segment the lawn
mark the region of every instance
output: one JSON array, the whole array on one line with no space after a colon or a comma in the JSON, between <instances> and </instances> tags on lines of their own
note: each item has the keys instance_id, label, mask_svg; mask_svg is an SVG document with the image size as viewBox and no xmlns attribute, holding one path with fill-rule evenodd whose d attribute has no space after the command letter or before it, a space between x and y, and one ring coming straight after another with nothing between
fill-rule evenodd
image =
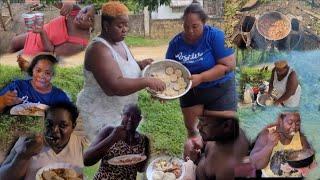
<instances>
[{"instance_id":1,"label":"lawn","mask_svg":"<svg viewBox=\"0 0 320 180\"><path fill-rule=\"evenodd\" d=\"M163 104L150 98L150 95L145 91L141 91L139 95L139 104L142 110L144 119L139 128L141 132L148 135L151 140L151 150L152 154L160 154L164 153L181 157L183 144L186 136L186 131L183 123L178 101L169 101ZM39 119L27 117L18 116L0 115L0 151L8 148L13 138L18 136L24 132L36 132L41 131ZM68 93L75 103L77 93L81 90L83 82L82 66L79 67L67 68L58 67L53 82L54 85L63 89ZM20 72L18 68L15 67L0 65L0 88L14 79L23 78L24 74ZM91 180L98 167L98 165L96 165L85 169L85 175Z\"/></svg>"},{"instance_id":2,"label":"lawn","mask_svg":"<svg viewBox=\"0 0 320 180\"><path fill-rule=\"evenodd\" d=\"M150 47L168 44L170 40L168 39L150 39L138 36L130 36L130 35L125 38L125 40L126 44L130 47L135 47L148 46Z\"/></svg>"}]
</instances>

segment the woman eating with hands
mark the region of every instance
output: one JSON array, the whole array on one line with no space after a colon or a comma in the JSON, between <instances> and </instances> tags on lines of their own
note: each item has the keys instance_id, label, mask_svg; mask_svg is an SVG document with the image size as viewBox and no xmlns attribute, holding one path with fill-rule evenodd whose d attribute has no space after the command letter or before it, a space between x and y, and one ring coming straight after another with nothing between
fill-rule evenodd
<instances>
[{"instance_id":1,"label":"woman eating with hands","mask_svg":"<svg viewBox=\"0 0 320 180\"><path fill-rule=\"evenodd\" d=\"M134 104L128 104L123 108L122 115L122 122L120 126L114 127L110 126L106 127L100 131L96 138L91 144L84 154L84 164L87 166L91 166L95 164L101 160L101 163L99 169L94 178L94 180L106 179L129 180L135 180L138 172L143 172L145 169L146 163L149 156L149 139L145 136L136 131L137 128L141 120L141 112L138 106ZM144 155L148 158L136 164L134 163L130 165L113 165L108 162L111 158L131 154L137 154Z\"/></svg>"},{"instance_id":2,"label":"woman eating with hands","mask_svg":"<svg viewBox=\"0 0 320 180\"><path fill-rule=\"evenodd\" d=\"M32 136L19 138L0 167L0 179L17 179L34 180L38 170L48 165L56 163L64 163L68 164L77 171L82 171L83 166L83 150L86 145L85 139L73 134L73 131L76 125L76 120L78 116L78 112L75 106L70 103L60 103L50 106L45 112L45 129L43 134L39 134Z\"/></svg>"}]
</instances>

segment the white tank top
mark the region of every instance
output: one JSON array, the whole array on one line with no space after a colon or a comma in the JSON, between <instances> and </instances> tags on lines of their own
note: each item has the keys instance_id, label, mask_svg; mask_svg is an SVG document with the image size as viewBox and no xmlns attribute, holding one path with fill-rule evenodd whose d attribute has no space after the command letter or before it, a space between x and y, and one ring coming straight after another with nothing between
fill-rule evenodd
<instances>
[{"instance_id":1,"label":"white tank top","mask_svg":"<svg viewBox=\"0 0 320 180\"><path fill-rule=\"evenodd\" d=\"M138 94L136 93L126 96L107 96L101 88L95 79L92 73L84 68L84 87L78 95L77 102L77 107L79 108L80 114L83 120L85 130L91 141L97 134L105 125L110 126L118 126L121 122L121 113L124 105L131 103L137 103L138 99ZM140 77L141 73L140 68L130 52L128 48L124 42L120 42L125 49L128 59L128 60L123 59L112 47L107 41L99 37L93 39L91 44L96 43L102 43L111 50L113 58L117 63L122 73L123 77L130 78L136 78Z\"/></svg>"},{"instance_id":2,"label":"white tank top","mask_svg":"<svg viewBox=\"0 0 320 180\"><path fill-rule=\"evenodd\" d=\"M277 99L278 99L285 93L288 79L289 76L292 72L293 71L292 68L289 68L289 70L286 76L280 81L278 79L276 71L274 74L273 85L274 91L275 89L277 93L276 98ZM284 105L288 107L298 107L299 105L301 93L301 87L299 84L295 92L295 94L290 97L290 98L283 102Z\"/></svg>"}]
</instances>

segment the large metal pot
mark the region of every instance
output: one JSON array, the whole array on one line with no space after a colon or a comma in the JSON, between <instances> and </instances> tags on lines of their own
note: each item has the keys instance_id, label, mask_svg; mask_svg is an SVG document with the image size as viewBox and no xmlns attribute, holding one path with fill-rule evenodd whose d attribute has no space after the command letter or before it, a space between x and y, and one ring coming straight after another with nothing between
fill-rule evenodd
<instances>
[{"instance_id":1,"label":"large metal pot","mask_svg":"<svg viewBox=\"0 0 320 180\"><path fill-rule=\"evenodd\" d=\"M256 26L258 33L268 40L275 41L280 40L288 36L291 30L291 23L287 16L281 13L276 11L271 11L273 12L269 12L265 13L259 17L256 23Z\"/></svg>"}]
</instances>

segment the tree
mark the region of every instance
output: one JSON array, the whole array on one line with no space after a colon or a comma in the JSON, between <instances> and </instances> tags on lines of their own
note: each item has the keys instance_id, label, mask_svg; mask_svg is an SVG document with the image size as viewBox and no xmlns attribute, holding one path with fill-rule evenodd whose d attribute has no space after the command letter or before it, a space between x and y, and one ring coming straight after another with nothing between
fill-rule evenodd
<instances>
[{"instance_id":1,"label":"tree","mask_svg":"<svg viewBox=\"0 0 320 180\"><path fill-rule=\"evenodd\" d=\"M134 0L132 1L136 1L136 3L140 5L143 9L143 7L149 7L147 8L151 11L157 9L157 7L164 4L166 5L170 4L171 0Z\"/></svg>"},{"instance_id":2,"label":"tree","mask_svg":"<svg viewBox=\"0 0 320 180\"><path fill-rule=\"evenodd\" d=\"M144 9L143 8L147 6L150 11L154 10L159 6L165 4L167 5L170 4L171 0L121 0L119 1L123 3L132 11L136 12L140 12ZM83 1L87 4L94 4L97 9L100 9L102 4L106 3L108 1L104 0L85 0Z\"/></svg>"}]
</instances>

